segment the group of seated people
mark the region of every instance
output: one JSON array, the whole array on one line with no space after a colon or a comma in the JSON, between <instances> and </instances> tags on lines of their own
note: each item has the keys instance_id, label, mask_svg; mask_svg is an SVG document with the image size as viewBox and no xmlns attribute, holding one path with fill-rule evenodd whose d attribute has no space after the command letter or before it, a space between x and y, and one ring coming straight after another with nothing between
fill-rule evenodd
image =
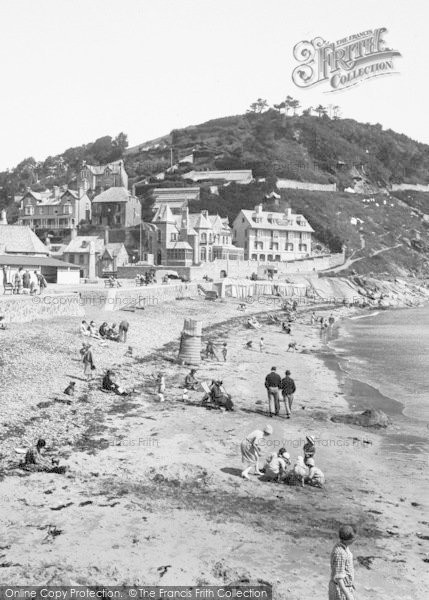
<instances>
[{"instance_id":1,"label":"group of seated people","mask_svg":"<svg viewBox=\"0 0 429 600\"><path fill-rule=\"evenodd\" d=\"M281 448L277 453L273 452L266 461L264 468L264 481L284 482L290 485L299 485L304 486L306 483L315 487L323 487L325 480L324 474L319 468L315 466L315 462L313 457L305 459L301 456L298 456L297 461L290 470L291 462L290 456L285 448Z\"/></svg>"},{"instance_id":2,"label":"group of seated people","mask_svg":"<svg viewBox=\"0 0 429 600\"><path fill-rule=\"evenodd\" d=\"M149 270L151 271L146 271L145 274L138 274L136 277L136 284L139 285L148 285L154 283L156 283L156 271L153 269Z\"/></svg>"},{"instance_id":3,"label":"group of seated people","mask_svg":"<svg viewBox=\"0 0 429 600\"><path fill-rule=\"evenodd\" d=\"M108 281L110 285L110 287L122 287L121 283L119 281L115 276L112 275L108 277Z\"/></svg>"},{"instance_id":4,"label":"group of seated people","mask_svg":"<svg viewBox=\"0 0 429 600\"><path fill-rule=\"evenodd\" d=\"M115 341L119 341L120 335L116 322L109 326L107 322L103 322L101 326L98 329L96 323L91 320L89 324L84 320L83 320L80 327L80 331L82 335L99 339L103 339Z\"/></svg>"},{"instance_id":5,"label":"group of seated people","mask_svg":"<svg viewBox=\"0 0 429 600\"><path fill-rule=\"evenodd\" d=\"M202 399L202 404L208 408L222 408L228 411L234 411L234 406L231 395L227 393L223 385L223 381L219 380L212 380L207 392L205 394ZM198 391L201 387L204 389L197 377L195 376L197 369L192 368L190 372L185 378L185 387L183 399L188 399L187 390Z\"/></svg>"}]
</instances>

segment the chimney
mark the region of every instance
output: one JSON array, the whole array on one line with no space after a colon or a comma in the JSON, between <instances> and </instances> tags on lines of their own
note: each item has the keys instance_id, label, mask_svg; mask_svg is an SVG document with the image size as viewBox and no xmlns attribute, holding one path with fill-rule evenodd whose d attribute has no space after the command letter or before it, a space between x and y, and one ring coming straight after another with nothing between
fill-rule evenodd
<instances>
[{"instance_id":1,"label":"chimney","mask_svg":"<svg viewBox=\"0 0 429 600\"><path fill-rule=\"evenodd\" d=\"M45 245L46 245L49 250L51 246L51 244L50 239L48 235L45 240Z\"/></svg>"},{"instance_id":2,"label":"chimney","mask_svg":"<svg viewBox=\"0 0 429 600\"><path fill-rule=\"evenodd\" d=\"M292 215L292 210L289 206L286 210L286 215L288 219L291 219Z\"/></svg>"},{"instance_id":3,"label":"chimney","mask_svg":"<svg viewBox=\"0 0 429 600\"><path fill-rule=\"evenodd\" d=\"M59 186L53 186L53 191L55 200L56 199L58 199L60 194L60 190Z\"/></svg>"},{"instance_id":4,"label":"chimney","mask_svg":"<svg viewBox=\"0 0 429 600\"><path fill-rule=\"evenodd\" d=\"M109 228L107 225L104 230L104 245L110 244L109 243Z\"/></svg>"},{"instance_id":5,"label":"chimney","mask_svg":"<svg viewBox=\"0 0 429 600\"><path fill-rule=\"evenodd\" d=\"M76 227L72 227L71 231L71 235L70 236L71 240L74 240L77 236L77 231Z\"/></svg>"},{"instance_id":6,"label":"chimney","mask_svg":"<svg viewBox=\"0 0 429 600\"><path fill-rule=\"evenodd\" d=\"M257 215L261 215L263 211L263 205L261 204L259 204L255 206L255 211Z\"/></svg>"},{"instance_id":7,"label":"chimney","mask_svg":"<svg viewBox=\"0 0 429 600\"><path fill-rule=\"evenodd\" d=\"M6 211L4 208L1 212L0 223L2 225L6 225L8 224L7 219Z\"/></svg>"},{"instance_id":8,"label":"chimney","mask_svg":"<svg viewBox=\"0 0 429 600\"><path fill-rule=\"evenodd\" d=\"M201 213L207 220L209 215L208 211L209 210L202 210Z\"/></svg>"}]
</instances>

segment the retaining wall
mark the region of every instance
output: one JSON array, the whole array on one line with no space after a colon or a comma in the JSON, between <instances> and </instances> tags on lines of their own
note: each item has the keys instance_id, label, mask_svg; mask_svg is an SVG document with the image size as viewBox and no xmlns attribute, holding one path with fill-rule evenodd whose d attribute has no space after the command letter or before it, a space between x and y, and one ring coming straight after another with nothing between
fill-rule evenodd
<instances>
[{"instance_id":1,"label":"retaining wall","mask_svg":"<svg viewBox=\"0 0 429 600\"><path fill-rule=\"evenodd\" d=\"M300 189L312 191L337 191L337 187L336 183L329 184L313 183L287 179L278 179L276 185L278 189Z\"/></svg>"},{"instance_id":2,"label":"retaining wall","mask_svg":"<svg viewBox=\"0 0 429 600\"><path fill-rule=\"evenodd\" d=\"M50 319L62 316L84 316L84 309L79 299L79 294L75 293L68 293L66 294L46 294L33 296L25 295L8 295L0 296L0 314L5 316L5 323L22 322L27 322L40 319Z\"/></svg>"},{"instance_id":3,"label":"retaining wall","mask_svg":"<svg viewBox=\"0 0 429 600\"><path fill-rule=\"evenodd\" d=\"M426 185L422 184L411 184L403 183L401 184L392 184L391 189L392 192L397 191L402 191L407 190L425 192L429 192L429 184Z\"/></svg>"}]
</instances>

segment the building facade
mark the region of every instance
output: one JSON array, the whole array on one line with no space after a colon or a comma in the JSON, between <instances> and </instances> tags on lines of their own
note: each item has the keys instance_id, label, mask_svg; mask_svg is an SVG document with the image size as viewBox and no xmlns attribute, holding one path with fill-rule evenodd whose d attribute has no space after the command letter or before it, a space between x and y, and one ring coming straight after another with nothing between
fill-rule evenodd
<instances>
[{"instance_id":1,"label":"building facade","mask_svg":"<svg viewBox=\"0 0 429 600\"><path fill-rule=\"evenodd\" d=\"M90 276L90 256L91 244L94 249L95 255L95 273L100 277L108 273L113 273L117 271L118 266L123 266L127 265L129 261L129 256L123 243L109 243L105 237L95 236L77 236L75 230L69 243L63 250L61 258L65 261L79 267L80 273L80 277L87 278Z\"/></svg>"},{"instance_id":2,"label":"building facade","mask_svg":"<svg viewBox=\"0 0 429 600\"><path fill-rule=\"evenodd\" d=\"M18 222L21 225L28 225L32 230L43 231L51 231L56 234L69 231L75 227L83 220L90 221L91 217L91 202L88 196L83 190L77 191L55 187L52 191L40 192L35 192L28 190L21 199Z\"/></svg>"},{"instance_id":3,"label":"building facade","mask_svg":"<svg viewBox=\"0 0 429 600\"><path fill-rule=\"evenodd\" d=\"M290 208L285 213L264 211L262 205L256 206L254 210L241 210L233 222L233 241L244 250L244 260L256 260L261 262L272 261L285 261L311 256L312 235L314 231L305 218L301 215L292 213Z\"/></svg>"},{"instance_id":4,"label":"building facade","mask_svg":"<svg viewBox=\"0 0 429 600\"><path fill-rule=\"evenodd\" d=\"M161 204L152 220L153 229L145 228L143 239L144 250L154 256L155 264L159 265L180 266L190 266L212 261L218 258L233 260L239 260L243 258L243 250L233 245L232 240L232 231L228 224L227 219L223 219L217 215L210 215L204 210L196 214L190 214L187 207L183 207L180 215L174 215L168 204Z\"/></svg>"},{"instance_id":5,"label":"building facade","mask_svg":"<svg viewBox=\"0 0 429 600\"><path fill-rule=\"evenodd\" d=\"M94 197L92 203L92 224L98 226L108 226L114 228L132 227L140 224L141 218L141 204L139 199L133 195L124 187L111 187Z\"/></svg>"},{"instance_id":6,"label":"building facade","mask_svg":"<svg viewBox=\"0 0 429 600\"><path fill-rule=\"evenodd\" d=\"M82 189L87 192L91 191L95 192L104 190L113 187L123 187L128 190L128 177L125 169L123 160L119 160L108 164L96 166L89 165L84 162L78 174L77 181L77 187Z\"/></svg>"}]
</instances>

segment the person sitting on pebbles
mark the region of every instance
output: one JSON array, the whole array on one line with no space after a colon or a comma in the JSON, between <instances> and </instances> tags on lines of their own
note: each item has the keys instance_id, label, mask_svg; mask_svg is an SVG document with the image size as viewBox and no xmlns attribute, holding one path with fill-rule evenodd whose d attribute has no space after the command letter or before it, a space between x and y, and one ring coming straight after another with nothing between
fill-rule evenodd
<instances>
[{"instance_id":1,"label":"person sitting on pebbles","mask_svg":"<svg viewBox=\"0 0 429 600\"><path fill-rule=\"evenodd\" d=\"M119 341L119 331L118 331L116 323L113 323L111 327L109 329L107 333L107 338L110 340L115 341Z\"/></svg>"},{"instance_id":2,"label":"person sitting on pebbles","mask_svg":"<svg viewBox=\"0 0 429 600\"><path fill-rule=\"evenodd\" d=\"M298 457L293 469L293 475L294 483L300 485L304 488L304 483L309 471L307 467L304 462L304 458L302 456L298 456Z\"/></svg>"},{"instance_id":3,"label":"person sitting on pebbles","mask_svg":"<svg viewBox=\"0 0 429 600\"><path fill-rule=\"evenodd\" d=\"M199 383L199 382L195 376L196 371L198 370L196 368L192 368L185 378L185 388L188 390L192 390L194 391L198 389Z\"/></svg>"},{"instance_id":4,"label":"person sitting on pebbles","mask_svg":"<svg viewBox=\"0 0 429 600\"><path fill-rule=\"evenodd\" d=\"M262 475L262 473L259 469L259 459L261 452L260 445L262 440L266 437L272 435L273 431L272 425L267 424L263 430L256 430L250 433L241 443L240 449L241 447L242 462L248 465L241 473L242 478L248 480L250 479L249 474L253 467L256 475Z\"/></svg>"},{"instance_id":5,"label":"person sitting on pebbles","mask_svg":"<svg viewBox=\"0 0 429 600\"><path fill-rule=\"evenodd\" d=\"M44 454L46 447L46 441L41 438L37 441L36 445L28 449L25 456L24 462L19 465L24 469L30 471L43 472L56 473L63 474L67 468L63 466L59 466L59 460L53 458L49 460Z\"/></svg>"},{"instance_id":6,"label":"person sitting on pebbles","mask_svg":"<svg viewBox=\"0 0 429 600\"><path fill-rule=\"evenodd\" d=\"M126 396L130 394L127 392L116 383L114 379L115 375L114 371L108 369L105 374L102 381L102 390L112 392L116 394L122 396Z\"/></svg>"},{"instance_id":7,"label":"person sitting on pebbles","mask_svg":"<svg viewBox=\"0 0 429 600\"><path fill-rule=\"evenodd\" d=\"M306 463L309 468L309 472L307 478L306 476L305 482L313 486L322 488L325 481L325 477L323 473L319 468L315 466L315 462L313 458L309 458Z\"/></svg>"},{"instance_id":8,"label":"person sitting on pebbles","mask_svg":"<svg viewBox=\"0 0 429 600\"><path fill-rule=\"evenodd\" d=\"M282 478L286 475L287 469L291 462L289 453L287 452L285 448L281 448L276 455L276 453L272 453L266 462L264 469L264 481L271 481L280 482Z\"/></svg>"}]
</instances>

